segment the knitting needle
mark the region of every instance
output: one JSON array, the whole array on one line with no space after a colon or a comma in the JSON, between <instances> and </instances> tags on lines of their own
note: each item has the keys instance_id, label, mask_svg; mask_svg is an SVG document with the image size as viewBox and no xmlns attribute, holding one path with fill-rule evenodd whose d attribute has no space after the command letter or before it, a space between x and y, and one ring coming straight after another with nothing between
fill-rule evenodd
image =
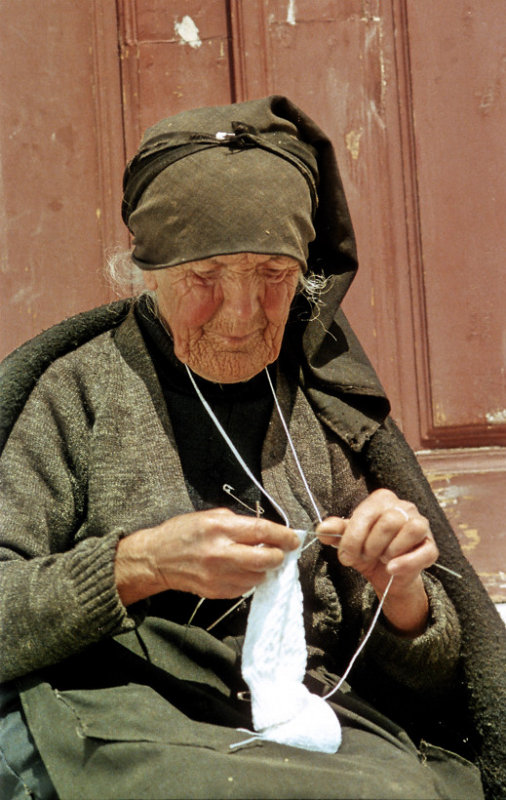
<instances>
[{"instance_id":1,"label":"knitting needle","mask_svg":"<svg viewBox=\"0 0 506 800\"><path fill-rule=\"evenodd\" d=\"M234 494L234 488L228 484L224 484L222 487L225 492L242 505L249 510L255 513L257 520L264 512L264 510L257 499L256 504L256 508L253 509ZM254 589L250 589L249 591L242 595L241 599L238 601L208 627L205 630L209 632L220 622L237 608L253 593ZM196 608L192 618L195 614L197 609Z\"/></svg>"},{"instance_id":2,"label":"knitting needle","mask_svg":"<svg viewBox=\"0 0 506 800\"><path fill-rule=\"evenodd\" d=\"M239 601L238 601L208 627L206 629L207 632L211 631L214 627L243 603L249 596L253 594L255 588L253 588L244 594L243 594Z\"/></svg>"},{"instance_id":3,"label":"knitting needle","mask_svg":"<svg viewBox=\"0 0 506 800\"><path fill-rule=\"evenodd\" d=\"M436 561L432 566L444 571L460 579L463 579L463 576L457 572L443 565ZM338 538L338 539L342 538L343 534L334 534L327 533L323 534L326 537ZM311 535L318 538L318 535L313 531L307 531L307 534Z\"/></svg>"},{"instance_id":4,"label":"knitting needle","mask_svg":"<svg viewBox=\"0 0 506 800\"><path fill-rule=\"evenodd\" d=\"M222 488L228 494L235 500L252 512L256 514L257 518L264 513L257 500L256 507L256 511L249 506L233 494L234 488L228 484L224 484ZM432 565L438 569L446 572L460 579L464 577L457 572L437 562ZM325 536L335 538L342 538L342 534L325 534ZM305 533L309 534L318 538L316 533L310 530ZM398 510L406 516L407 516L403 509L398 508Z\"/></svg>"}]
</instances>

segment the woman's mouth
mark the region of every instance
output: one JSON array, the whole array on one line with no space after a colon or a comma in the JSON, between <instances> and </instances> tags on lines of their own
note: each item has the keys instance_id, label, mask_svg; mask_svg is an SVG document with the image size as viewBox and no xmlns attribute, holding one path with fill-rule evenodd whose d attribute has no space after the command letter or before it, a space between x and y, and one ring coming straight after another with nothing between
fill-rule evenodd
<instances>
[{"instance_id":1,"label":"woman's mouth","mask_svg":"<svg viewBox=\"0 0 506 800\"><path fill-rule=\"evenodd\" d=\"M247 334L241 335L218 334L218 338L226 347L230 347L234 349L239 349L246 345L257 335L257 331L254 331Z\"/></svg>"}]
</instances>

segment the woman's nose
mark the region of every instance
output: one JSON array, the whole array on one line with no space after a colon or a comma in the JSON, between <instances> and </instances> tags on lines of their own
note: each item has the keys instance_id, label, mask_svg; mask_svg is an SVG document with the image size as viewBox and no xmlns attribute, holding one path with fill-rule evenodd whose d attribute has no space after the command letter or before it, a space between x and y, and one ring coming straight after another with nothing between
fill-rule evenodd
<instances>
[{"instance_id":1,"label":"woman's nose","mask_svg":"<svg viewBox=\"0 0 506 800\"><path fill-rule=\"evenodd\" d=\"M258 290L253 281L231 281L224 291L223 306L237 319L247 320L255 314L258 308L259 303Z\"/></svg>"}]
</instances>

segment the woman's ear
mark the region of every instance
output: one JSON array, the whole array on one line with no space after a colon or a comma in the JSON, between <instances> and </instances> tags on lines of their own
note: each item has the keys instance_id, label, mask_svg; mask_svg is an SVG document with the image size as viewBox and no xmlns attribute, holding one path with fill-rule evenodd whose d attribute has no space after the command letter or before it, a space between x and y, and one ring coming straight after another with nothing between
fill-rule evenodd
<instances>
[{"instance_id":1,"label":"woman's ear","mask_svg":"<svg viewBox=\"0 0 506 800\"><path fill-rule=\"evenodd\" d=\"M154 271L148 270L144 270L143 273L144 282L147 289L154 291L158 288L158 282L155 275Z\"/></svg>"}]
</instances>

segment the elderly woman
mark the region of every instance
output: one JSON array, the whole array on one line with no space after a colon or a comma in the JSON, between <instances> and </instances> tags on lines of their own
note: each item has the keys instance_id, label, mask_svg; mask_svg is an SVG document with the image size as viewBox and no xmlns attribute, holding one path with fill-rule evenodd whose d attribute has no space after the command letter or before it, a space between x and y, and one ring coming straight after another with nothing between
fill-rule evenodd
<instances>
[{"instance_id":1,"label":"elderly woman","mask_svg":"<svg viewBox=\"0 0 506 800\"><path fill-rule=\"evenodd\" d=\"M383 391L338 307L356 269L353 235L331 145L322 132L285 98L275 98L183 113L153 126L126 171L123 215L134 238L133 262L141 269L148 291L137 299L66 322L30 356L30 385L16 407L1 461L2 513L0 544L2 594L0 676L4 682L1 774L8 796L112 798L210 797L483 798L476 761L495 712L481 709L481 722L469 724L477 678L461 652L460 613L468 656L475 656L464 611L457 612L461 579L428 569L439 559L432 529L437 531L444 564L459 567L478 606L488 605L468 564L459 560L458 549L389 414ZM486 743L489 785L503 787L493 730ZM367 630L367 641L346 680L334 691ZM20 351L9 373L11 385L26 355ZM319 304L307 302L317 286L322 290Z\"/></svg>"}]
</instances>

